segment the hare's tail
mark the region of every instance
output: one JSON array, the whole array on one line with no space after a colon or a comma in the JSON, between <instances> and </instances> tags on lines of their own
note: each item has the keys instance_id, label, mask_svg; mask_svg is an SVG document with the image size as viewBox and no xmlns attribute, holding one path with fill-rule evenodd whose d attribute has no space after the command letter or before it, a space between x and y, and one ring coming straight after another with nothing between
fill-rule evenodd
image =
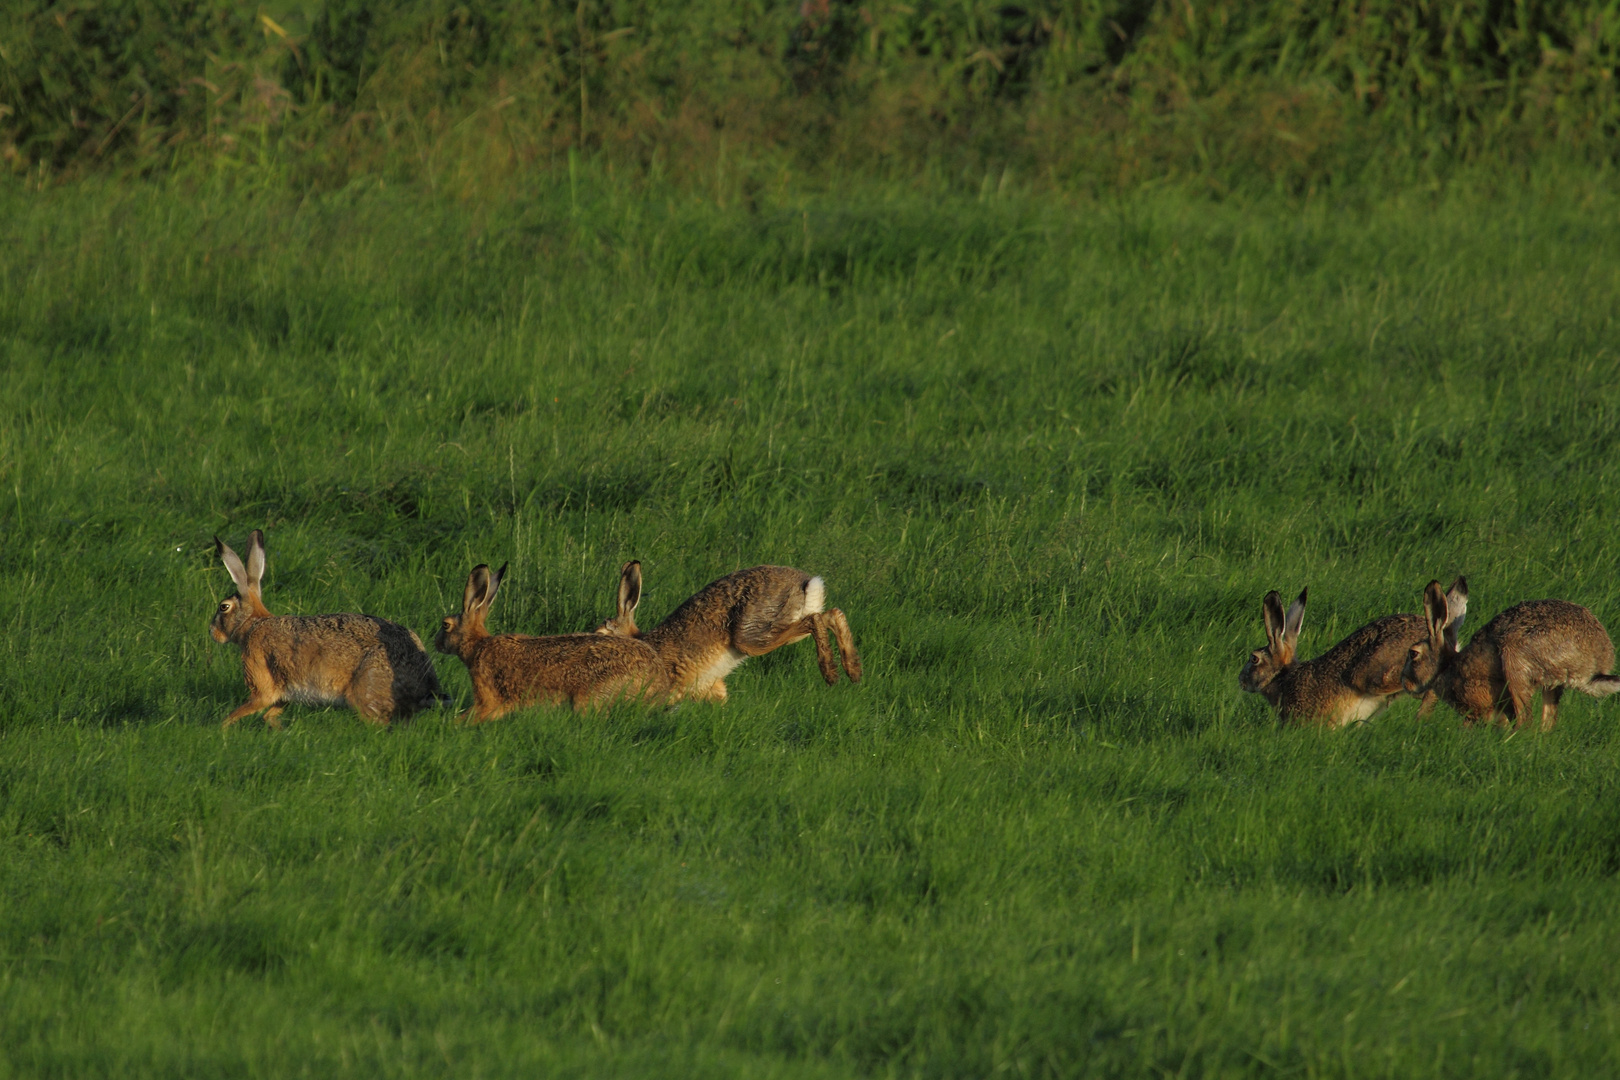
<instances>
[{"instance_id":1,"label":"hare's tail","mask_svg":"<svg viewBox=\"0 0 1620 1080\"><path fill-rule=\"evenodd\" d=\"M1584 686L1579 688L1584 693L1596 698L1603 698L1620 691L1620 676L1605 674L1594 675Z\"/></svg>"}]
</instances>

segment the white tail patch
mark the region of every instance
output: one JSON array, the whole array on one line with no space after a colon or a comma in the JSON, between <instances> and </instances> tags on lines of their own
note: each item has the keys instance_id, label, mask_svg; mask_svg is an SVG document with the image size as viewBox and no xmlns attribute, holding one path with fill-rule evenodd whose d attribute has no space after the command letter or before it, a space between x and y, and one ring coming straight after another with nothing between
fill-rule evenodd
<instances>
[{"instance_id":1,"label":"white tail patch","mask_svg":"<svg viewBox=\"0 0 1620 1080\"><path fill-rule=\"evenodd\" d=\"M1597 674L1583 686L1576 688L1589 695L1598 698L1606 697L1620 690L1620 679L1613 675Z\"/></svg>"},{"instance_id":2,"label":"white tail patch","mask_svg":"<svg viewBox=\"0 0 1620 1080\"><path fill-rule=\"evenodd\" d=\"M814 576L804 585L805 601L802 614L809 614L820 613L824 610L825 598L825 587L823 579L818 576Z\"/></svg>"}]
</instances>

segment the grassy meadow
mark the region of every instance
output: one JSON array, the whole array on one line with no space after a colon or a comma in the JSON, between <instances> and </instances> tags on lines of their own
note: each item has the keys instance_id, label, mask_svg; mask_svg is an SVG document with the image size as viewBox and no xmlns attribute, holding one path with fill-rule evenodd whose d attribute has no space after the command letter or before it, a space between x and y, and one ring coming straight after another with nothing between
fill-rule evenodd
<instances>
[{"instance_id":1,"label":"grassy meadow","mask_svg":"<svg viewBox=\"0 0 1620 1080\"><path fill-rule=\"evenodd\" d=\"M1592 1077L1620 1072L1620 737L1615 708L1571 694L1551 735L1468 728L1405 700L1368 725L1340 732L1284 728L1236 685L1268 589L1312 590L1300 649L1312 656L1370 617L1416 608L1426 580L1470 576L1470 630L1522 598L1567 597L1619 629L1620 198L1577 181L1334 201L1219 203L1161 190L1095 201L996 192L954 200L877 187L741 206L618 186L586 170L477 206L374 180L305 199L172 183L0 189L0 1024L0 1076L989 1076ZM511 562L490 626L535 633L585 630L610 613L620 562L644 560L643 626L721 573L767 561L819 572L854 626L867 680L825 687L805 642L741 667L726 706L530 712L470 730L438 712L380 731L345 711L289 708L286 733L217 724L244 696L237 653L208 639L206 620L230 587L211 537L240 545L255 526L268 532L267 602L279 614L363 609L428 632L456 607L472 564ZM459 661L435 657L449 691L470 695Z\"/></svg>"}]
</instances>

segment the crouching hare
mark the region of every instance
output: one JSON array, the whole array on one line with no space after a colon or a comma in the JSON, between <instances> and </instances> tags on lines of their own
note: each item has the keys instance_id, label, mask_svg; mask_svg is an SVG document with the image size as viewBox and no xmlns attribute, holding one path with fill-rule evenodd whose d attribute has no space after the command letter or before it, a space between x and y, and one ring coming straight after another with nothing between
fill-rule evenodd
<instances>
[{"instance_id":1,"label":"crouching hare","mask_svg":"<svg viewBox=\"0 0 1620 1080\"><path fill-rule=\"evenodd\" d=\"M824 580L789 567L761 566L741 570L712 582L687 600L656 627L643 633L635 623L634 612L643 591L640 561L631 561L622 568L617 615L597 629L598 634L638 639L655 650L663 663L672 700L689 699L719 703L728 699L725 678L750 656L759 656L809 636L815 637L819 670L829 686L837 683L839 675L828 638L829 631L836 637L843 668L851 682L860 682L863 669L846 616L839 608L825 610Z\"/></svg>"},{"instance_id":2,"label":"crouching hare","mask_svg":"<svg viewBox=\"0 0 1620 1080\"><path fill-rule=\"evenodd\" d=\"M1285 613L1279 593L1271 591L1263 599L1263 614L1268 644L1254 651L1238 676L1241 689L1262 694L1283 721L1316 722L1337 728L1372 718L1403 692L1402 670L1411 647L1428 636L1427 620L1422 614L1388 615L1358 628L1318 658L1296 663L1296 649L1308 593L1304 588ZM1465 589L1460 600L1465 604Z\"/></svg>"},{"instance_id":3,"label":"crouching hare","mask_svg":"<svg viewBox=\"0 0 1620 1080\"><path fill-rule=\"evenodd\" d=\"M346 613L311 616L274 616L262 602L261 584L266 564L263 531L252 531L246 563L216 536L216 550L238 589L220 604L210 623L210 633L218 643L234 643L241 649L244 677L251 697L222 721L228 728L245 716L263 711L265 723L278 730L285 704L347 704L367 721L385 724L441 702L445 697L433 666L416 634L401 625L372 616Z\"/></svg>"},{"instance_id":4,"label":"crouching hare","mask_svg":"<svg viewBox=\"0 0 1620 1080\"><path fill-rule=\"evenodd\" d=\"M1429 629L1425 639L1411 646L1402 679L1410 693L1431 693L1461 714L1468 723L1491 721L1524 727L1535 691L1542 692L1541 731L1550 731L1556 723L1558 704L1566 687L1599 699L1620 691L1620 679L1611 674L1616 654L1606 630L1587 608L1561 600L1525 601L1498 614L1459 651L1456 628L1462 616L1431 580L1423 596ZM1460 577L1452 592L1460 591L1466 608L1467 584Z\"/></svg>"},{"instance_id":5,"label":"crouching hare","mask_svg":"<svg viewBox=\"0 0 1620 1080\"><path fill-rule=\"evenodd\" d=\"M485 626L487 615L506 572L506 566L492 574L483 563L472 570L465 589L461 613L444 618L434 645L441 652L459 657L466 666L473 686L474 704L461 718L472 723L494 720L524 705L570 703L578 710L623 699L660 700L667 694L667 681L655 650L640 641L585 634L534 636L516 634L490 635Z\"/></svg>"}]
</instances>

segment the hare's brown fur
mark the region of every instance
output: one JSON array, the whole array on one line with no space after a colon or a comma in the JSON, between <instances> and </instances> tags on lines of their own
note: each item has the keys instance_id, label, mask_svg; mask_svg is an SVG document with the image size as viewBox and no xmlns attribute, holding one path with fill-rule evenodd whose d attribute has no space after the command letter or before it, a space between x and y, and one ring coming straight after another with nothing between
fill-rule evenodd
<instances>
[{"instance_id":1,"label":"hare's brown fur","mask_svg":"<svg viewBox=\"0 0 1620 1080\"><path fill-rule=\"evenodd\" d=\"M651 647L637 640L588 634L536 636L514 634L490 635L485 626L487 614L507 568L493 574L482 564L470 574L460 615L446 616L434 644L441 652L458 656L466 666L473 686L474 704L461 718L473 724L495 719L526 705L570 703L576 711L629 698L656 700L666 696L667 681L657 655Z\"/></svg>"},{"instance_id":2,"label":"hare's brown fur","mask_svg":"<svg viewBox=\"0 0 1620 1080\"><path fill-rule=\"evenodd\" d=\"M1270 591L1262 603L1269 643L1253 653L1238 677L1241 689L1262 694L1284 721L1316 722L1336 727L1370 719L1403 693L1402 669L1411 646L1427 636L1427 621L1423 615L1401 614L1382 617L1355 630L1323 654L1309 661L1295 662L1295 652L1308 592L1304 589L1285 614L1278 593Z\"/></svg>"},{"instance_id":3,"label":"hare's brown fur","mask_svg":"<svg viewBox=\"0 0 1620 1080\"><path fill-rule=\"evenodd\" d=\"M723 702L728 698L724 678L748 657L762 655L807 637L815 638L819 671L830 686L838 681L838 669L829 640L829 632L837 639L839 656L850 681L859 682L863 673L846 615L839 609L824 610L825 588L822 579L793 568L767 565L741 570L716 580L685 601L657 627L643 633L635 624L634 611L641 594L641 564L633 560L622 569L618 614L600 627L596 633L640 639L656 650L667 674L671 698Z\"/></svg>"},{"instance_id":4,"label":"hare's brown fur","mask_svg":"<svg viewBox=\"0 0 1620 1080\"><path fill-rule=\"evenodd\" d=\"M434 668L416 635L403 626L369 615L274 616L264 606L260 590L265 564L263 534L257 529L251 535L247 563L216 537L216 549L236 583L239 592L223 601L210 623L211 636L221 643L235 643L241 650L249 700L228 715L223 723L227 728L246 716L262 711L268 725L278 728L285 704L347 704L368 721L385 724L438 703L444 696Z\"/></svg>"},{"instance_id":5,"label":"hare's brown fur","mask_svg":"<svg viewBox=\"0 0 1620 1080\"><path fill-rule=\"evenodd\" d=\"M1459 651L1455 629L1444 605L1437 602L1438 583L1432 583L1425 590L1429 632L1424 641L1410 650L1405 675L1408 686L1427 689L1462 715L1466 722L1492 721L1522 727L1528 722L1531 701L1538 689L1542 695L1541 731L1552 730L1563 691L1569 687L1600 699L1620 690L1620 679L1612 675L1615 651L1605 628L1587 608L1563 600L1537 600L1520 603L1498 614Z\"/></svg>"}]
</instances>

